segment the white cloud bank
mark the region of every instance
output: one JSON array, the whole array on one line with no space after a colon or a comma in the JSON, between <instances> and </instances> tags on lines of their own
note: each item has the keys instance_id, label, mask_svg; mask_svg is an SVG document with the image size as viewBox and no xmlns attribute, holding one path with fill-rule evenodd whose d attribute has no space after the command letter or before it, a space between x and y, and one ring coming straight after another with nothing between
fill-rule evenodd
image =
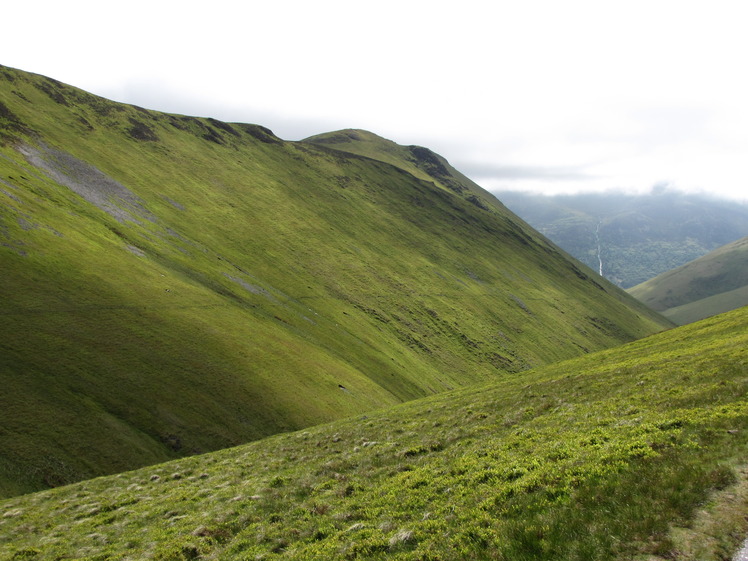
<instances>
[{"instance_id":1,"label":"white cloud bank","mask_svg":"<svg viewBox=\"0 0 748 561\"><path fill-rule=\"evenodd\" d=\"M110 98L160 110L258 123L272 128L281 138L296 139L337 128L365 128L401 143L427 145L488 189L531 189L547 193L618 188L643 192L664 181L684 190L701 190L739 199L748 199L748 110L748 84L743 71L748 36L743 29L742 5L735 1L692 2L647 0L611 3L597 1L449 2L413 0L369 2L331 1L228 2L192 3L166 1L107 3L72 0L68 2L16 2L3 9L4 28L0 40L1 64L41 73Z\"/></svg>"}]
</instances>

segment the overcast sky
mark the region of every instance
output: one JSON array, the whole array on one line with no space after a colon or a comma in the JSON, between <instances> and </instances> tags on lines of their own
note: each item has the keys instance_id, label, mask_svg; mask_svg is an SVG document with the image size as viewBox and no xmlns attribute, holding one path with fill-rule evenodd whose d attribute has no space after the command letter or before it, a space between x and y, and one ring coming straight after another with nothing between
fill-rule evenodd
<instances>
[{"instance_id":1,"label":"overcast sky","mask_svg":"<svg viewBox=\"0 0 748 561\"><path fill-rule=\"evenodd\" d=\"M43 74L103 96L157 110L263 124L288 141L341 128L365 128L402 144L427 145L488 190L532 190L550 193L617 188L641 192L661 183L748 200L748 98L746 8L738 1L579 0L439 1L408 0L368 2L320 0L310 1L140 1L117 2L43 1L7 3L2 10L0 64Z\"/></svg>"}]
</instances>

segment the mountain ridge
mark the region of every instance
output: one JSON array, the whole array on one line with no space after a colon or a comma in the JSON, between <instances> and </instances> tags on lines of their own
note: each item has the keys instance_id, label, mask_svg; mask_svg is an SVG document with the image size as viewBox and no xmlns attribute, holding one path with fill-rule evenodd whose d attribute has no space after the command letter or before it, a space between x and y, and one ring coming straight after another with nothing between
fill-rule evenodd
<instances>
[{"instance_id":1,"label":"mountain ridge","mask_svg":"<svg viewBox=\"0 0 748 561\"><path fill-rule=\"evenodd\" d=\"M369 131L358 129L342 129L342 130L319 134L303 139L302 142L323 146L350 154L354 154L391 164L421 179L432 182L448 191L458 194L467 200L485 210L496 208L504 212L508 211L500 201L453 167L445 158L425 147L416 145L403 146Z\"/></svg>"},{"instance_id":2,"label":"mountain ridge","mask_svg":"<svg viewBox=\"0 0 748 561\"><path fill-rule=\"evenodd\" d=\"M499 206L486 210L451 191L389 164L302 142L284 142L262 126L163 113L112 102L45 77L0 66L0 265L4 278L0 291L5 321L0 324L0 378L5 390L0 399L0 495L16 494L225 447L502 376L512 376L536 366L645 336L673 325L569 258Z\"/></svg>"}]
</instances>

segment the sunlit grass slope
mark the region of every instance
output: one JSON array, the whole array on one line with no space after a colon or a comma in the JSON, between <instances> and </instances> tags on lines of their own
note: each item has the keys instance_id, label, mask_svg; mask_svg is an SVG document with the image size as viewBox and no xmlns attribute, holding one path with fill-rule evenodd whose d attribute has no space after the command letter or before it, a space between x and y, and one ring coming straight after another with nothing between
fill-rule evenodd
<instances>
[{"instance_id":1,"label":"sunlit grass slope","mask_svg":"<svg viewBox=\"0 0 748 561\"><path fill-rule=\"evenodd\" d=\"M160 113L111 102L47 78L0 67L0 385L0 495L19 493L228 446L521 371L644 336L670 324L564 256L534 232L494 209L487 211L464 198L391 165L305 143L285 143L263 127Z\"/></svg>"},{"instance_id":2,"label":"sunlit grass slope","mask_svg":"<svg viewBox=\"0 0 748 561\"><path fill-rule=\"evenodd\" d=\"M748 238L743 238L719 248L698 259L656 277L629 289L629 293L680 325L744 306L748 304Z\"/></svg>"},{"instance_id":3,"label":"sunlit grass slope","mask_svg":"<svg viewBox=\"0 0 748 561\"><path fill-rule=\"evenodd\" d=\"M661 558L725 559L745 532L744 504L736 504L732 516L724 516L713 534L695 532L694 519L710 509L712 493L733 486L748 451L748 309L742 309L616 348L527 372L523 376L454 391L234 448L0 502L0 556L6 559L258 559L559 560L648 559Z\"/></svg>"}]
</instances>

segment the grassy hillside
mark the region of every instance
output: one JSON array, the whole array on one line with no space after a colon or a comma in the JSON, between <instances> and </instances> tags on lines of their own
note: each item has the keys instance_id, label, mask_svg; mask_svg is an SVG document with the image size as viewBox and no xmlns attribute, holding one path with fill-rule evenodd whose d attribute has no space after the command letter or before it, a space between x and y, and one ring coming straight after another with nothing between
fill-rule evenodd
<instances>
[{"instance_id":1,"label":"grassy hillside","mask_svg":"<svg viewBox=\"0 0 748 561\"><path fill-rule=\"evenodd\" d=\"M494 209L489 212L458 195L385 163L304 143L284 142L260 126L160 113L114 103L44 77L0 67L0 315L0 495L6 496L224 447L499 377L648 335L670 324L610 284L594 280L529 228Z\"/></svg>"},{"instance_id":2,"label":"grassy hillside","mask_svg":"<svg viewBox=\"0 0 748 561\"><path fill-rule=\"evenodd\" d=\"M685 194L665 189L642 195L634 195L610 193L545 196L514 192L496 193L507 206L530 224L572 255L620 286L628 288L685 264L723 245L748 235L748 205L696 194Z\"/></svg>"},{"instance_id":3,"label":"grassy hillside","mask_svg":"<svg viewBox=\"0 0 748 561\"><path fill-rule=\"evenodd\" d=\"M662 313L676 324L683 325L708 317L744 306L748 305L748 285L739 288L711 296L686 304L668 309Z\"/></svg>"},{"instance_id":4,"label":"grassy hillside","mask_svg":"<svg viewBox=\"0 0 748 561\"><path fill-rule=\"evenodd\" d=\"M234 448L0 502L0 556L4 559L314 559L501 560L726 559L746 533L746 452L748 448L748 307L619 347L471 388L462 389Z\"/></svg>"},{"instance_id":5,"label":"grassy hillside","mask_svg":"<svg viewBox=\"0 0 748 561\"><path fill-rule=\"evenodd\" d=\"M675 322L683 324L748 305L748 237L719 248L702 257L671 271L662 274L630 289L630 293L649 306L661 312Z\"/></svg>"}]
</instances>

